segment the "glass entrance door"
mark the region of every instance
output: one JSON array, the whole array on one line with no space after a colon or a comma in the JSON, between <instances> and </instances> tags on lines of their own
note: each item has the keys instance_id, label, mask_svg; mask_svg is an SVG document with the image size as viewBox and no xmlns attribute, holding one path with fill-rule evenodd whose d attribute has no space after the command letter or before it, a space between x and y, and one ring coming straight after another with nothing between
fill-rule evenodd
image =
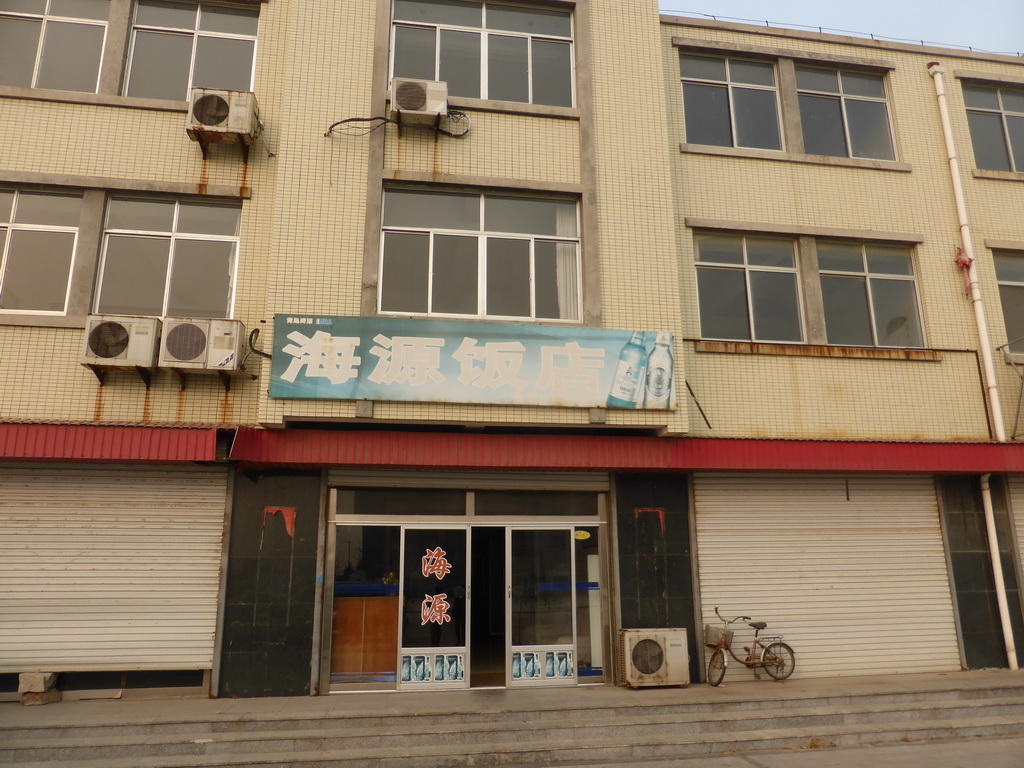
<instances>
[{"instance_id":1,"label":"glass entrance door","mask_svg":"<svg viewBox=\"0 0 1024 768\"><path fill-rule=\"evenodd\" d=\"M575 659L575 626L572 528L520 529L512 528L508 542L509 582L507 614L509 631L509 658L508 681L511 686L569 684L576 682Z\"/></svg>"},{"instance_id":2,"label":"glass entrance door","mask_svg":"<svg viewBox=\"0 0 1024 768\"><path fill-rule=\"evenodd\" d=\"M399 688L404 690L415 689L446 689L467 687L467 621L470 554L466 527L425 529L406 527L403 532L399 666Z\"/></svg>"}]
</instances>

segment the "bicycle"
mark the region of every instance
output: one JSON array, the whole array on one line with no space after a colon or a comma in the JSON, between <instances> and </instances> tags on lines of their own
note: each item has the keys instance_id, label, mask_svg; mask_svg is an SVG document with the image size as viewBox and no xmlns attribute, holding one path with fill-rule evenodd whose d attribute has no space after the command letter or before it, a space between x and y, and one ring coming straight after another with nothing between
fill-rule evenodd
<instances>
[{"instance_id":1,"label":"bicycle","mask_svg":"<svg viewBox=\"0 0 1024 768\"><path fill-rule=\"evenodd\" d=\"M754 670L755 678L760 679L758 670L763 669L775 680L784 680L791 676L795 668L795 655L791 647L782 641L780 636L761 638L760 633L767 627L767 623L762 621L752 621L750 616L739 616L726 620L715 606L715 613L723 623L722 628L709 624L704 624L705 646L715 649L709 659L707 670L707 682L714 687L720 685L726 672L727 662L726 651L738 662ZM749 626L755 630L753 644L749 647L744 647L746 658L737 656L732 647L734 632L728 626L742 620L747 621Z\"/></svg>"}]
</instances>

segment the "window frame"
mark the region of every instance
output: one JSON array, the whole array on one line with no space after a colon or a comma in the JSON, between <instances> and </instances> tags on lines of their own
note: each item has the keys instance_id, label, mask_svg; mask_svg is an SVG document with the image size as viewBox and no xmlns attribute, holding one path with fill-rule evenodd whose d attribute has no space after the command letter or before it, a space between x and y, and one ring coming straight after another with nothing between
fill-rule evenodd
<instances>
[{"instance_id":1,"label":"window frame","mask_svg":"<svg viewBox=\"0 0 1024 768\"><path fill-rule=\"evenodd\" d=\"M837 74L838 92L822 91L795 86L799 112L799 100L802 95L818 98L827 98L839 100L846 151L846 155L825 155L833 157L891 162L896 160L896 142L891 110L889 106L891 100L889 91L888 78L881 74L872 73L841 66L830 66L807 63L796 64L797 69L815 69ZM885 107L885 124L892 156L887 158L883 158L855 155L848 116L848 101L854 101L881 104ZM871 74L879 77L883 93L883 97L872 97L845 93L843 78L844 73L857 74ZM806 133L801 125L801 135L806 148Z\"/></svg>"},{"instance_id":2,"label":"window frame","mask_svg":"<svg viewBox=\"0 0 1024 768\"><path fill-rule=\"evenodd\" d=\"M480 40L480 96L465 96L449 93L449 99L472 99L486 101L501 101L545 109L573 109L579 106L576 81L577 65L577 29L575 8L558 5L523 4L510 0L506 3L481 0L481 24L478 28L453 24L401 20L395 17L394 0L389 0L391 6L389 15L390 25L389 32L388 83L395 78L396 39L398 27L434 30L434 70L432 80L439 81L441 65L440 35L442 31L479 34ZM521 38L527 40L527 88L529 97L527 101L511 101L492 98L489 94L489 49L491 36ZM542 40L569 44L569 70L566 74L570 91L570 105L543 104L534 101L533 40ZM492 5L507 6L527 11L534 10L539 11L550 10L565 11L569 18L570 32L568 37L546 34L522 32L487 27L487 8Z\"/></svg>"},{"instance_id":3,"label":"window frame","mask_svg":"<svg viewBox=\"0 0 1024 768\"><path fill-rule=\"evenodd\" d=\"M1009 257L1021 261L1024 265L1024 250L1005 247L991 247L995 272L1006 341L1006 350L1015 361L1024 360L1024 332L1019 336L1011 337L1007 314L1007 308L1003 296L1003 286L1014 288L1019 288L1024 292L1024 279L1018 281L1000 277L999 272L999 257ZM1023 324L1019 330L1024 330Z\"/></svg>"},{"instance_id":4,"label":"window frame","mask_svg":"<svg viewBox=\"0 0 1024 768\"><path fill-rule=\"evenodd\" d=\"M171 100L187 101L190 92L193 87L205 87L193 85L198 45L201 38L208 38L228 40L251 41L253 46L248 86L239 90L252 91L254 87L259 44L259 26L262 20L259 4L226 3L208 2L204 0L185 0L188 5L195 5L195 26L190 30L185 28L156 26L151 24L139 24L137 20L139 9L139 0L132 0L128 23L128 32L125 40L124 63L119 94L129 98L161 98L145 96L130 96L131 78L139 32L191 37L191 52L189 58L189 71L185 93L178 99ZM257 14L257 32L252 35L222 32L210 32L201 28L202 11L204 6L222 7L255 10ZM208 86L215 89L220 86Z\"/></svg>"},{"instance_id":5,"label":"window frame","mask_svg":"<svg viewBox=\"0 0 1024 768\"><path fill-rule=\"evenodd\" d=\"M684 126L687 123L685 93L687 83L724 87L728 96L728 106L731 144L709 145L735 148L756 149L768 152L785 152L787 147L787 138L785 134L781 98L781 88L779 68L775 61L746 56L735 56L683 50L679 52L680 62L683 56L697 56L705 58L713 58L722 60L726 69L726 80L714 80L683 75L680 64L679 77L683 94ZM753 147L739 144L737 122L733 92L736 89L744 89L766 91L774 94L776 125L779 141L779 148ZM731 63L734 61L771 65L774 83L770 86L733 81Z\"/></svg>"},{"instance_id":6,"label":"window frame","mask_svg":"<svg viewBox=\"0 0 1024 768\"><path fill-rule=\"evenodd\" d=\"M961 83L961 90L968 127L968 133L971 138L975 167L979 170L1015 173L1024 173L1024 167L1017 167L1015 147L1008 126L1007 115L1017 117L1024 123L1024 109L1018 111L1005 108L1003 96L1004 90L1020 94L1024 99L1024 84L1016 85L998 82L983 82L969 80ZM978 163L975 141L969 117L972 113L994 115L998 116L1003 140L1002 147L1008 162L1008 168L994 168L983 166ZM996 109L967 105L967 97L963 90L966 86L994 91L999 105ZM1020 140L1019 154L1024 158L1024 135Z\"/></svg>"},{"instance_id":7,"label":"window frame","mask_svg":"<svg viewBox=\"0 0 1024 768\"><path fill-rule=\"evenodd\" d=\"M670 41L679 56L686 55L753 60L773 63L777 74L778 111L781 128L782 151L694 143L688 138L685 128L685 107L680 99L678 108L683 135L679 148L681 153L740 157L900 172L913 171L912 165L900 161L900 144L891 102L892 92L891 72L897 68L893 61L837 54L821 55L811 51L714 41L693 37L673 36ZM805 147L796 76L796 66L881 76L884 89L887 123L893 159L877 159L846 155L828 155L808 154Z\"/></svg>"},{"instance_id":8,"label":"window frame","mask_svg":"<svg viewBox=\"0 0 1024 768\"><path fill-rule=\"evenodd\" d=\"M744 339L727 338L705 335L701 322L701 340L761 343L798 344L807 344L807 335L800 265L800 255L796 238L775 234L699 231L694 233L696 282L698 316L701 315L700 270L713 270L742 272L744 277L748 337ZM793 275L796 305L795 310L800 332L800 340L786 340L758 338L756 331L757 326L754 304L754 292L751 282L752 272L762 272ZM751 264L748 257L748 239L785 241L790 244L793 260L793 267L775 267L763 265ZM741 239L743 262L738 264L706 261L701 260L698 238L715 235L737 237Z\"/></svg>"},{"instance_id":9,"label":"window frame","mask_svg":"<svg viewBox=\"0 0 1024 768\"><path fill-rule=\"evenodd\" d=\"M233 244L230 257L229 284L225 312L221 320L234 318L238 289L238 276L241 247L241 229L243 206L221 201L213 201L202 198L178 197L151 197L127 193L112 193L107 195L100 225L101 241L89 310L94 314L129 315L161 318L184 316L178 314L168 315L167 310L173 284L173 271L177 243L181 241L190 242L228 242ZM130 237L169 241L166 271L161 310L159 314L105 310L101 308L102 291L107 264L107 256L110 240L114 237ZM171 231L146 230L112 227L108 225L111 202L120 201L169 202L175 204ZM234 236L183 232L177 231L182 203L193 205L200 203L209 207L236 208L238 212L238 230ZM216 317L211 314L203 317Z\"/></svg>"},{"instance_id":10,"label":"window frame","mask_svg":"<svg viewBox=\"0 0 1024 768\"><path fill-rule=\"evenodd\" d=\"M63 309L57 310L0 308L0 316L13 316L64 317L68 315L71 302L74 282L78 265L79 248L81 240L82 219L85 214L85 194L80 190L61 190L25 188L14 185L1 185L0 191L13 193L10 221L0 220L0 230L6 234L0 244L0 292L2 292L12 241L11 233L15 231L36 232L73 233L64 294ZM27 224L14 221L20 196L25 193L36 195L46 195L67 197L74 195L79 198L79 218L75 225L55 225Z\"/></svg>"},{"instance_id":11,"label":"window frame","mask_svg":"<svg viewBox=\"0 0 1024 768\"><path fill-rule=\"evenodd\" d=\"M897 246L906 249L911 275L902 275L890 273L871 272L866 249L871 245L882 245L882 243L859 240L852 240L836 238L818 238L835 244L854 245L860 248L863 272L854 272L830 269L823 269L818 265L817 270L819 281L824 277L836 277L848 279L859 278L863 280L867 300L866 306L872 339L872 345L842 344L830 344L830 346L844 346L883 349L917 349L925 347L925 335L920 293L913 249L906 244L884 244L890 246ZM922 343L918 346L887 345L879 342L878 319L876 311L873 280L886 280L896 282L910 282L914 291L914 306ZM827 341L828 330L826 322L824 332Z\"/></svg>"},{"instance_id":12,"label":"window frame","mask_svg":"<svg viewBox=\"0 0 1024 768\"><path fill-rule=\"evenodd\" d=\"M39 38L33 63L30 85L24 86L10 86L49 90L69 90L67 89L55 89L37 85L43 61L47 28L50 23L67 24L75 24L81 26L101 26L103 30L97 65L97 74L93 90L89 91L70 91L74 93L84 93L95 94L100 93L105 53L110 32L110 18L113 13L113 1L111 3L107 18L103 20L80 17L71 17L49 12L52 0L47 0L42 14L23 11L0 11L0 17L33 20L40 20Z\"/></svg>"},{"instance_id":13,"label":"window frame","mask_svg":"<svg viewBox=\"0 0 1024 768\"><path fill-rule=\"evenodd\" d=\"M579 325L584 321L581 201L576 196L490 189L447 188L443 189L429 189L421 187L387 186L383 190L379 228L380 238L377 262L378 282L375 301L375 314L382 316L413 317L440 319L505 321L536 324L551 323ZM469 314L432 311L434 272L434 245L437 236L472 237L477 239L476 314ZM383 309L386 242L388 234L428 235L429 239L427 270L426 312L417 312L405 310ZM479 230L465 230L440 227L421 227L385 224L386 198L389 191L407 191L443 194L473 194L479 198ZM488 254L487 243L489 239L524 241L530 242L530 316L491 314L487 312L487 272ZM485 206L488 197L551 201L575 204L575 237L517 232L504 232L486 229ZM536 242L550 242L574 245L575 293L576 318L537 318Z\"/></svg>"},{"instance_id":14,"label":"window frame","mask_svg":"<svg viewBox=\"0 0 1024 768\"><path fill-rule=\"evenodd\" d=\"M789 227L686 217L683 224L691 230L693 252L694 290L696 295L697 321L700 343L757 344L777 345L781 349L789 346L860 350L926 350L928 341L920 287L917 247L924 240L921 236L909 233L884 233L816 227ZM697 236L715 234L770 239L788 239L793 242L797 277L797 297L804 341L798 342L761 341L754 338L753 331L750 339L724 339L705 335L701 326L697 269L702 266L718 266L726 269L728 265L702 261L698 257ZM884 273L859 273L865 281L873 274L882 279L892 278L911 282L914 290L916 318L921 338L921 346L905 347L873 344L869 346L829 343L827 339L826 316L821 281L821 275L858 276L856 273L819 269L818 247L821 242L846 243L860 246L862 262L866 268L865 249L871 246L893 246L906 249L911 271L910 275L903 276ZM868 304L873 342L877 339L873 306ZM747 295L748 317L752 312L749 289ZM745 263L734 268L746 268ZM748 318L748 327L753 328Z\"/></svg>"}]
</instances>

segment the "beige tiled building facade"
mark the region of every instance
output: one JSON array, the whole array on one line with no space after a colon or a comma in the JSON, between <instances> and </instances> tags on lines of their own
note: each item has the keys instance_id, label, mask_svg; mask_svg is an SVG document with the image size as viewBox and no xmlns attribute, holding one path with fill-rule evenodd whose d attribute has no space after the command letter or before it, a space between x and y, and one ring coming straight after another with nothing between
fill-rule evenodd
<instances>
[{"instance_id":1,"label":"beige tiled building facade","mask_svg":"<svg viewBox=\"0 0 1024 768\"><path fill-rule=\"evenodd\" d=\"M1010 57L658 15L657 0L379 0L339 1L22 0L0 5L0 630L0 696L15 695L19 672L57 672L63 691L178 689L221 696L699 681L704 675L703 625L721 612L762 617L796 649L798 677L1016 666L1024 638L1020 588L1024 514L1024 425L1019 418L1024 320L1024 65ZM670 645L668 629L686 630L686 649L657 670L634 669L628 650L643 637ZM883 628L886 640L868 656L849 652Z\"/></svg>"}]
</instances>

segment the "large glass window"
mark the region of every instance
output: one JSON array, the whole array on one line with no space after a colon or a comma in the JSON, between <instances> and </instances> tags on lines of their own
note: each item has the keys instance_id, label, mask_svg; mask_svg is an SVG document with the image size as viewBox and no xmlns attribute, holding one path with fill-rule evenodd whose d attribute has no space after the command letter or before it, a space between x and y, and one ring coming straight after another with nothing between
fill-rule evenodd
<instances>
[{"instance_id":1,"label":"large glass window","mask_svg":"<svg viewBox=\"0 0 1024 768\"><path fill-rule=\"evenodd\" d=\"M883 76L879 74L797 66L796 73L804 145L806 153L830 156L893 160L894 155Z\"/></svg>"},{"instance_id":2,"label":"large glass window","mask_svg":"<svg viewBox=\"0 0 1024 768\"><path fill-rule=\"evenodd\" d=\"M100 67L110 11L110 0L1 0L0 5L0 85L45 88L94 93L98 87Z\"/></svg>"},{"instance_id":3,"label":"large glass window","mask_svg":"<svg viewBox=\"0 0 1024 768\"><path fill-rule=\"evenodd\" d=\"M963 84L963 92L974 153L976 167L983 169L1024 172L1024 90L992 87L972 84Z\"/></svg>"},{"instance_id":4,"label":"large glass window","mask_svg":"<svg viewBox=\"0 0 1024 768\"><path fill-rule=\"evenodd\" d=\"M735 147L746 147L778 150L782 148L774 67L772 63L684 54L680 58L687 142L698 144Z\"/></svg>"},{"instance_id":5,"label":"large glass window","mask_svg":"<svg viewBox=\"0 0 1024 768\"><path fill-rule=\"evenodd\" d=\"M167 2L163 0L138 0L135 11L129 67L125 93L129 96L174 100L187 100L190 87L206 87L245 91L251 91L259 10L199 3Z\"/></svg>"},{"instance_id":6,"label":"large glass window","mask_svg":"<svg viewBox=\"0 0 1024 768\"><path fill-rule=\"evenodd\" d=\"M825 314L826 333L829 344L857 346L901 347L923 347L923 337L910 249L905 246L819 240L817 246L821 288Z\"/></svg>"},{"instance_id":7,"label":"large glass window","mask_svg":"<svg viewBox=\"0 0 1024 768\"><path fill-rule=\"evenodd\" d=\"M231 315L240 212L238 206L194 202L147 199L112 199L108 205L102 264L96 298L96 311L103 314L225 318Z\"/></svg>"},{"instance_id":8,"label":"large glass window","mask_svg":"<svg viewBox=\"0 0 1024 768\"><path fill-rule=\"evenodd\" d=\"M1024 353L1024 252L998 250L994 252L994 260L1007 339L1011 352Z\"/></svg>"},{"instance_id":9,"label":"large glass window","mask_svg":"<svg viewBox=\"0 0 1024 768\"><path fill-rule=\"evenodd\" d=\"M76 245L82 201L82 194L54 194L0 189L0 310L19 312L60 314L66 312L69 287Z\"/></svg>"},{"instance_id":10,"label":"large glass window","mask_svg":"<svg viewBox=\"0 0 1024 768\"><path fill-rule=\"evenodd\" d=\"M512 101L555 106L573 106L572 15L564 10L532 8L459 0L394 0L393 10L394 28L392 71L394 77L446 81L450 96Z\"/></svg>"},{"instance_id":11,"label":"large glass window","mask_svg":"<svg viewBox=\"0 0 1024 768\"><path fill-rule=\"evenodd\" d=\"M793 240L789 239L720 234L699 234L696 238L697 277L702 338L710 339L775 342L803 342Z\"/></svg>"},{"instance_id":12,"label":"large glass window","mask_svg":"<svg viewBox=\"0 0 1024 768\"><path fill-rule=\"evenodd\" d=\"M532 319L578 320L580 299L577 205L575 201L472 193L392 189L385 192L379 307L381 313Z\"/></svg>"}]
</instances>

